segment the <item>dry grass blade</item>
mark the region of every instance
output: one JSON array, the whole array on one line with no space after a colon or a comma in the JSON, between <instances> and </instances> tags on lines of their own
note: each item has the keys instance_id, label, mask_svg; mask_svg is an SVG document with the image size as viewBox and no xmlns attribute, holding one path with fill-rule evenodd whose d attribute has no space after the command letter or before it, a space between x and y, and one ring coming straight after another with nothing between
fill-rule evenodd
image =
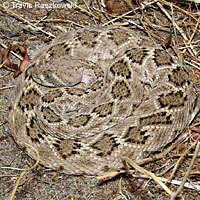
<instances>
[{"instance_id":1,"label":"dry grass blade","mask_svg":"<svg viewBox=\"0 0 200 200\"><path fill-rule=\"evenodd\" d=\"M44 22L55 22L53 23L59 22L63 22L73 24L79 27L83 27L81 28L86 27L82 25L73 21L65 19L42 19L40 20L32 20L32 22L37 22L35 23Z\"/></svg>"},{"instance_id":2,"label":"dry grass blade","mask_svg":"<svg viewBox=\"0 0 200 200\"><path fill-rule=\"evenodd\" d=\"M119 175L121 172L120 170L115 170L108 172L102 175L97 176L98 181L99 180L108 178ZM124 174L124 171L123 172Z\"/></svg>"},{"instance_id":3,"label":"dry grass blade","mask_svg":"<svg viewBox=\"0 0 200 200\"><path fill-rule=\"evenodd\" d=\"M0 90L10 89L11 88L15 87L15 85L10 85L12 86L7 86L0 88Z\"/></svg>"},{"instance_id":4,"label":"dry grass blade","mask_svg":"<svg viewBox=\"0 0 200 200\"><path fill-rule=\"evenodd\" d=\"M186 0L189 1L196 3L200 3L200 0Z\"/></svg>"},{"instance_id":5,"label":"dry grass blade","mask_svg":"<svg viewBox=\"0 0 200 200\"><path fill-rule=\"evenodd\" d=\"M0 64L0 68L2 68L6 62L6 59L5 62L4 60L2 64Z\"/></svg>"},{"instance_id":6,"label":"dry grass blade","mask_svg":"<svg viewBox=\"0 0 200 200\"><path fill-rule=\"evenodd\" d=\"M93 17L99 21L104 24L105 22L98 17L92 13L84 9L77 5L72 3L71 1L67 0L67 2L69 2L71 4L75 7L84 12Z\"/></svg>"},{"instance_id":7,"label":"dry grass blade","mask_svg":"<svg viewBox=\"0 0 200 200\"><path fill-rule=\"evenodd\" d=\"M170 200L174 200L183 189L184 186L188 177L189 176L191 171L194 164L194 162L198 154L200 146L200 142L197 142L197 143L194 154L191 161L190 166L189 166L185 175L183 179L181 184L175 193L173 193Z\"/></svg>"},{"instance_id":8,"label":"dry grass blade","mask_svg":"<svg viewBox=\"0 0 200 200\"><path fill-rule=\"evenodd\" d=\"M17 180L17 182L16 182L11 194L9 200L13 200L14 197L18 186L19 186L19 184L22 178L26 172L27 171L25 171L21 173Z\"/></svg>"},{"instance_id":9,"label":"dry grass blade","mask_svg":"<svg viewBox=\"0 0 200 200\"><path fill-rule=\"evenodd\" d=\"M167 17L172 23L174 26L179 32L183 38L184 39L184 43L187 44L185 45L191 47L186 49L190 52L191 56L197 55L197 53L195 49L191 43L191 41L194 35L199 24L199 20L195 18L195 21L197 21L196 27L194 31L193 32L193 33L189 40L185 33L183 29L182 30L175 21L166 10L161 4L162 3L157 2L158 7L164 12ZM168 6L169 5L180 10L185 13L186 13L191 17L194 19L194 17L186 11L173 4L169 3L167 3L163 0L161 1L165 2Z\"/></svg>"},{"instance_id":10,"label":"dry grass blade","mask_svg":"<svg viewBox=\"0 0 200 200\"><path fill-rule=\"evenodd\" d=\"M166 10L158 1L157 3L158 7L159 7L171 22L172 22L176 29L177 29L184 39L184 40L188 41L188 39L184 32L177 24Z\"/></svg>"},{"instance_id":11,"label":"dry grass blade","mask_svg":"<svg viewBox=\"0 0 200 200\"><path fill-rule=\"evenodd\" d=\"M129 11L121 15L116 17L109 21L103 24L102 26L105 26L111 24L116 21L121 19L128 15L133 13L137 11L138 10L143 10L147 7L157 2L159 0L153 0L155 1L151 1L146 4L142 7L138 7L134 8L134 10Z\"/></svg>"},{"instance_id":12,"label":"dry grass blade","mask_svg":"<svg viewBox=\"0 0 200 200\"><path fill-rule=\"evenodd\" d=\"M150 177L158 184L170 195L172 194L172 191L158 178L151 172L146 170L138 165L133 161L129 158L125 157L126 158L122 158L122 160L124 164L126 169L128 170L128 166L127 163L132 167L136 169L142 173L145 174Z\"/></svg>"},{"instance_id":13,"label":"dry grass blade","mask_svg":"<svg viewBox=\"0 0 200 200\"><path fill-rule=\"evenodd\" d=\"M170 182L176 171L178 167L178 166L183 158L184 158L184 155L185 157L187 153L195 146L198 141L200 137L198 137L196 141L183 153L176 163L175 167L174 167L173 171L170 176L168 180L167 179L166 183Z\"/></svg>"},{"instance_id":14,"label":"dry grass blade","mask_svg":"<svg viewBox=\"0 0 200 200\"><path fill-rule=\"evenodd\" d=\"M54 35L50 33L45 31L42 29L31 23L27 20L17 14L11 10L5 7L1 4L0 3L0 7L4 9L10 13L15 16L19 19L26 22L28 24L32 26L42 32L54 38L56 37Z\"/></svg>"},{"instance_id":15,"label":"dry grass blade","mask_svg":"<svg viewBox=\"0 0 200 200\"><path fill-rule=\"evenodd\" d=\"M173 7L178 9L185 13L187 15L194 19L195 21L199 23L200 21L191 14L183 9L179 7L172 3L168 2L164 0L158 0L160 1L166 4L166 5L173 6Z\"/></svg>"},{"instance_id":16,"label":"dry grass blade","mask_svg":"<svg viewBox=\"0 0 200 200\"><path fill-rule=\"evenodd\" d=\"M191 184L190 182L186 182L184 186L186 188L187 188L200 191L200 186L197 184ZM132 176L136 178L149 179L149 176L145 175L138 175L132 174ZM181 181L175 180L171 180L170 183L176 185L181 185ZM167 179L162 177L158 177L161 181L166 182L167 180ZM132 172L132 170L129 171Z\"/></svg>"}]
</instances>

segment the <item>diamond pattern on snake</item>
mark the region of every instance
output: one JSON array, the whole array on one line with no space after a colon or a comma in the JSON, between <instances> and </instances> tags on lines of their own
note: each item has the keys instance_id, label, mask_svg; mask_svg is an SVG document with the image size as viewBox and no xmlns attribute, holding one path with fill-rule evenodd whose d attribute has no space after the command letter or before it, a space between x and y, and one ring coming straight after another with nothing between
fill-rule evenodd
<instances>
[{"instance_id":1,"label":"diamond pattern on snake","mask_svg":"<svg viewBox=\"0 0 200 200\"><path fill-rule=\"evenodd\" d=\"M63 169L66 174L85 174L94 175L104 172L109 169L119 169L123 167L121 158L125 156L135 160L144 158L149 153L157 151L176 138L191 121L195 115L198 105L197 97L195 93L191 73L181 65L160 46L155 44L147 36L125 28L113 27L96 27L77 30L64 33L37 54L19 79L17 85L14 96L16 133L19 138L37 149L40 155L40 163L47 167L55 169ZM30 148L26 148L27 154L36 160L35 152ZM23 146L21 142L17 142Z\"/></svg>"}]
</instances>

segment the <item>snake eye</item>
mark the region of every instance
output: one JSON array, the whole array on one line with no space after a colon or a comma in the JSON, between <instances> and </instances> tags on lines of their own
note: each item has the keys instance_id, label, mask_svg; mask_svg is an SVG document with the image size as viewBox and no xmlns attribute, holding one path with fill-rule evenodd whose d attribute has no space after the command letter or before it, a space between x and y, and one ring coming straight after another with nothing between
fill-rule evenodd
<instances>
[{"instance_id":1,"label":"snake eye","mask_svg":"<svg viewBox=\"0 0 200 200\"><path fill-rule=\"evenodd\" d=\"M45 78L49 79L50 77L51 79L51 75L47 74L44 74Z\"/></svg>"}]
</instances>

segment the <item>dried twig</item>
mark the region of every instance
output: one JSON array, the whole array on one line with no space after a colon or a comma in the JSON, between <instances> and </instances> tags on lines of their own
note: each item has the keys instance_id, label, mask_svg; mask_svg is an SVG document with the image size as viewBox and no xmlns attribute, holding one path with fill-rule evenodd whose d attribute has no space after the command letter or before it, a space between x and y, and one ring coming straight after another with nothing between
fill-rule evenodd
<instances>
[{"instance_id":1,"label":"dried twig","mask_svg":"<svg viewBox=\"0 0 200 200\"><path fill-rule=\"evenodd\" d=\"M80 24L70 20L64 19L43 19L39 20L32 20L32 22L36 22L37 24L41 22L55 22L53 23L57 22L61 22L70 23L76 25L76 26L84 28L84 26Z\"/></svg>"},{"instance_id":2,"label":"dried twig","mask_svg":"<svg viewBox=\"0 0 200 200\"><path fill-rule=\"evenodd\" d=\"M188 12L176 5L170 2L168 2L164 0L158 0L161 1L167 5L172 6L175 8L179 9L180 10L186 14L187 15L194 19L195 21L199 23L200 21Z\"/></svg>"},{"instance_id":3,"label":"dried twig","mask_svg":"<svg viewBox=\"0 0 200 200\"><path fill-rule=\"evenodd\" d=\"M184 40L188 41L188 39L184 32L177 24L166 10L158 1L157 4L158 6L162 11L173 24L175 27L179 32L184 39Z\"/></svg>"},{"instance_id":4,"label":"dried twig","mask_svg":"<svg viewBox=\"0 0 200 200\"><path fill-rule=\"evenodd\" d=\"M170 181L174 175L174 174L176 171L181 161L190 150L195 146L198 141L200 137L198 137L196 141L183 153L176 163L176 164L169 178L166 182L166 183L170 182Z\"/></svg>"},{"instance_id":5,"label":"dried twig","mask_svg":"<svg viewBox=\"0 0 200 200\"><path fill-rule=\"evenodd\" d=\"M17 85L10 85L12 86L7 86L0 88L0 90L3 90L12 88L16 86Z\"/></svg>"},{"instance_id":6,"label":"dried twig","mask_svg":"<svg viewBox=\"0 0 200 200\"><path fill-rule=\"evenodd\" d=\"M27 20L17 14L11 10L5 7L1 4L0 3L0 7L4 9L10 13L15 16L19 19L23 21L37 29L42 32L54 38L56 37L54 35L50 33L45 31L42 29L31 23Z\"/></svg>"},{"instance_id":7,"label":"dried twig","mask_svg":"<svg viewBox=\"0 0 200 200\"><path fill-rule=\"evenodd\" d=\"M124 199L127 200L128 200L124 194L123 195L122 188L122 176L119 181L119 195L120 193L122 197L123 196Z\"/></svg>"},{"instance_id":8,"label":"dried twig","mask_svg":"<svg viewBox=\"0 0 200 200\"><path fill-rule=\"evenodd\" d=\"M75 7L84 12L93 17L99 21L104 24L104 21L102 20L98 17L92 13L75 4L74 5L71 1L67 0L67 2L69 2L71 4Z\"/></svg>"},{"instance_id":9,"label":"dried twig","mask_svg":"<svg viewBox=\"0 0 200 200\"><path fill-rule=\"evenodd\" d=\"M184 177L180 186L179 187L176 192L171 195L171 199L169 200L174 200L183 189L184 186L188 177L189 176L193 166L195 160L199 151L200 146L200 142L197 142L197 143L194 154L189 167L188 168L186 173Z\"/></svg>"},{"instance_id":10,"label":"dried twig","mask_svg":"<svg viewBox=\"0 0 200 200\"><path fill-rule=\"evenodd\" d=\"M200 191L200 186L197 184L191 184L190 182L186 182L184 186L186 188L187 188ZM134 174L131 174L132 177L137 178L149 179L149 176L142 174L138 175ZM169 183L176 185L180 185L181 183L181 181L175 180L171 180ZM161 181L166 182L167 180L167 178L159 177L158 177ZM132 170L129 171L132 172Z\"/></svg>"},{"instance_id":11,"label":"dried twig","mask_svg":"<svg viewBox=\"0 0 200 200\"><path fill-rule=\"evenodd\" d=\"M105 26L111 24L116 21L123 18L124 17L128 15L133 13L134 12L138 10L142 10L151 5L157 2L159 0L153 0L155 1L151 1L142 6L143 7L138 7L133 10L127 12L117 17L116 17L113 19L103 24L102 26Z\"/></svg>"},{"instance_id":12,"label":"dried twig","mask_svg":"<svg viewBox=\"0 0 200 200\"><path fill-rule=\"evenodd\" d=\"M24 172L22 172L18 178L17 182L16 182L11 194L9 200L12 200L14 198L17 188L18 187L20 182L22 178L26 172L25 170Z\"/></svg>"},{"instance_id":13,"label":"dried twig","mask_svg":"<svg viewBox=\"0 0 200 200\"><path fill-rule=\"evenodd\" d=\"M124 164L125 168L127 168L128 171L128 167L127 163L132 166L132 167L136 169L142 173L147 175L148 176L149 176L158 184L170 195L172 194L172 191L157 177L151 172L146 170L138 165L132 160L130 158L124 157L126 158L122 158L122 160Z\"/></svg>"},{"instance_id":14,"label":"dried twig","mask_svg":"<svg viewBox=\"0 0 200 200\"><path fill-rule=\"evenodd\" d=\"M192 55L197 55L197 53L190 41L187 37L185 33L178 25L173 19L163 6L158 2L157 3L157 4L159 7L167 17L173 24L174 26L179 32L183 38L184 39L184 43L185 43L187 47L189 44L190 48L191 49L187 48L191 55L194 56ZM173 4L169 4L170 6L175 7ZM198 22L199 24L199 21Z\"/></svg>"}]
</instances>

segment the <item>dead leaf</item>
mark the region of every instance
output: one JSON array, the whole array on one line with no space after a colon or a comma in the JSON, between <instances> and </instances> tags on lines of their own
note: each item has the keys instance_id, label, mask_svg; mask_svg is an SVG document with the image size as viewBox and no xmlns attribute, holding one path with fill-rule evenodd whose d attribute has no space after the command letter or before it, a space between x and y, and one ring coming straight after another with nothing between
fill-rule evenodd
<instances>
[{"instance_id":1,"label":"dead leaf","mask_svg":"<svg viewBox=\"0 0 200 200\"><path fill-rule=\"evenodd\" d=\"M171 34L169 37L165 39L166 40L162 42L161 46L166 48L170 47L171 43Z\"/></svg>"},{"instance_id":2,"label":"dead leaf","mask_svg":"<svg viewBox=\"0 0 200 200\"><path fill-rule=\"evenodd\" d=\"M27 50L25 46L21 45L14 45L14 46L7 48L2 51L2 64L3 62L5 66L10 68L16 70L13 76L15 78L17 77L21 74L25 67L30 61L30 59L27 53ZM23 57L23 60L21 61L19 66L11 62L10 61L8 57L11 50L16 51L18 51L19 50Z\"/></svg>"},{"instance_id":3,"label":"dead leaf","mask_svg":"<svg viewBox=\"0 0 200 200\"><path fill-rule=\"evenodd\" d=\"M11 62L10 61L8 57L9 53L11 49L11 47L7 48L2 51L2 64L3 62L5 66L12 69L18 70L18 66L15 64L14 64Z\"/></svg>"},{"instance_id":4,"label":"dead leaf","mask_svg":"<svg viewBox=\"0 0 200 200\"><path fill-rule=\"evenodd\" d=\"M198 127L192 127L191 130L196 132L199 133L200 133L200 128Z\"/></svg>"},{"instance_id":5,"label":"dead leaf","mask_svg":"<svg viewBox=\"0 0 200 200\"><path fill-rule=\"evenodd\" d=\"M106 8L106 10L109 12L107 13L112 13L113 5L114 7L115 0L105 0Z\"/></svg>"}]
</instances>

